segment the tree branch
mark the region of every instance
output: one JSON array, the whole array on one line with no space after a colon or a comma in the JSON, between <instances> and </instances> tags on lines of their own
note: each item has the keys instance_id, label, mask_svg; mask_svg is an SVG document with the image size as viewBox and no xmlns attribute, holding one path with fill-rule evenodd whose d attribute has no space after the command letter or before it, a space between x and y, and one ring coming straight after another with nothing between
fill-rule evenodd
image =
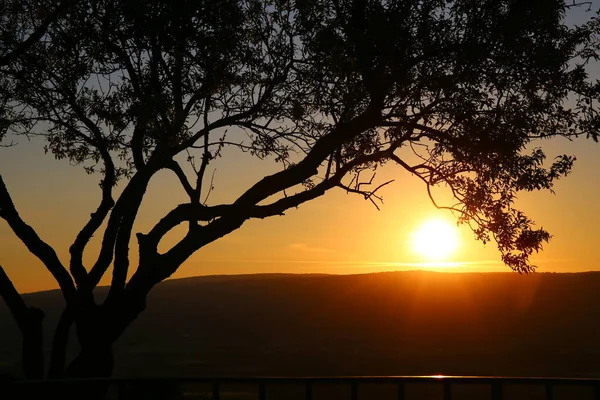
<instances>
[{"instance_id":1,"label":"tree branch","mask_svg":"<svg viewBox=\"0 0 600 400\"><path fill-rule=\"evenodd\" d=\"M379 185L374 189L370 191L368 190L361 189L361 186L366 185L371 185L375 177L375 172L371 178L368 182L360 182L358 173L350 184L356 181L356 183L354 187L347 185L342 184L341 182L337 185L349 193L353 193L362 195L365 200L369 200L376 208L379 212L380 208L379 205L375 202L374 198L378 200L383 204L383 198L377 195L376 192L385 186L395 181L394 180L390 180L383 183Z\"/></svg>"},{"instance_id":2,"label":"tree branch","mask_svg":"<svg viewBox=\"0 0 600 400\"><path fill-rule=\"evenodd\" d=\"M172 275L185 260L200 248L237 229L249 218L264 218L276 215L281 215L286 210L323 195L329 189L335 187L348 172L359 165L370 162L381 161L392 156L394 151L401 143L397 143L385 150L356 158L336 171L331 178L316 185L311 189L280 199L269 205L245 207L235 203L231 205L206 208L203 217L209 217L211 212L224 215L205 226L190 230L186 236L177 244L163 255L156 254L158 263L150 272L139 270L140 274L136 279L143 279L144 273L149 274L148 278L154 284ZM163 268L158 270L158 264ZM195 209L201 209L195 205ZM140 241L141 247L144 241ZM189 205L191 210L193 205Z\"/></svg>"},{"instance_id":3,"label":"tree branch","mask_svg":"<svg viewBox=\"0 0 600 400\"><path fill-rule=\"evenodd\" d=\"M209 136L210 132L206 132L204 136L204 148L200 167L198 171L197 170L196 186L193 197L191 199L191 203L200 203L200 199L202 191L202 186L205 173L212 156L209 150ZM205 107L203 115L204 126L208 126L208 114L210 106L210 98L207 97L205 100ZM194 221L190 220L190 223L193 228L194 225Z\"/></svg>"},{"instance_id":4,"label":"tree branch","mask_svg":"<svg viewBox=\"0 0 600 400\"><path fill-rule=\"evenodd\" d=\"M51 274L54 276L62 291L64 297L68 304L73 303L76 289L71 277L60 261L53 248L41 239L32 227L26 224L19 215L14 205L2 178L0 175L0 217L6 220L13 231L27 247L29 251L42 261Z\"/></svg>"},{"instance_id":5,"label":"tree branch","mask_svg":"<svg viewBox=\"0 0 600 400\"><path fill-rule=\"evenodd\" d=\"M150 170L147 165L143 170L137 172L131 179L119 197L111 212L103 238L99 255L96 262L90 271L90 284L93 289L96 286L108 268L113 259L113 252L119 231L122 225L122 221L125 216L133 207L139 207L139 204L135 205L135 199L139 199L145 192L148 183L152 175L155 170Z\"/></svg>"},{"instance_id":6,"label":"tree branch","mask_svg":"<svg viewBox=\"0 0 600 400\"><path fill-rule=\"evenodd\" d=\"M290 168L265 177L249 189L236 200L234 204L243 205L254 205L276 193L300 183L317 173L317 169L326 158L342 144L374 125L379 121L380 115L378 107L370 106L367 110L357 117L349 121L340 123L328 134L316 141L311 151L298 163Z\"/></svg>"},{"instance_id":7,"label":"tree branch","mask_svg":"<svg viewBox=\"0 0 600 400\"><path fill-rule=\"evenodd\" d=\"M189 182L185 174L185 173L181 167L177 162L173 160L168 166L167 168L174 172L182 185L185 191L190 198L191 201L194 197L194 189Z\"/></svg>"},{"instance_id":8,"label":"tree branch","mask_svg":"<svg viewBox=\"0 0 600 400\"><path fill-rule=\"evenodd\" d=\"M336 169L335 173L328 179L318 184L314 188L279 200L269 205L257 206L256 203L282 190L295 185L315 174L320 163L329 156L340 144L334 140L342 141L352 133L345 130L331 133L318 141L313 150L299 164L270 176L262 179L232 204L213 206L209 207L202 204L182 204L171 211L156 224L147 235L138 234L138 240L142 249L158 256L157 250L158 244L164 235L176 226L185 221L211 221L215 219L240 218L244 221L249 218L265 218L269 216L282 214L285 210L322 195L327 190L338 185L347 172L359 165L370 162L380 161L393 155L393 151L401 145L400 141L393 144L386 150L359 157ZM263 187L266 192L252 200L256 202L252 205L249 200L244 201L252 196L257 187ZM357 120L353 124L343 125L349 129L365 129ZM206 233L206 229L217 221L213 221L207 226L197 228L203 237ZM316 160L317 154L322 155L323 160ZM312 163L316 163L314 170L310 169ZM301 172L295 171L298 167ZM169 253L175 250L176 245Z\"/></svg>"},{"instance_id":9,"label":"tree branch","mask_svg":"<svg viewBox=\"0 0 600 400\"><path fill-rule=\"evenodd\" d=\"M132 187L131 196L126 200L124 211L121 218L115 242L114 253L114 260L113 273L109 292L106 303L110 303L115 298L119 296L125 287L129 265L129 244L134 223L136 218L149 182L155 170L149 170L137 176L138 179Z\"/></svg>"},{"instance_id":10,"label":"tree branch","mask_svg":"<svg viewBox=\"0 0 600 400\"><path fill-rule=\"evenodd\" d=\"M45 314L39 309L28 307L14 286L0 264L0 295L7 305L23 337L22 348L22 353L23 371L27 379L42 379L44 370L43 359L43 337L42 322Z\"/></svg>"},{"instance_id":11,"label":"tree branch","mask_svg":"<svg viewBox=\"0 0 600 400\"><path fill-rule=\"evenodd\" d=\"M152 228L148 234L138 234L138 238L142 237L146 246L156 251L158 244L164 235L176 226L183 222L192 220L197 221L210 221L216 218L221 217L226 215L234 210L234 206L230 204L213 206L206 206L200 203L186 203L178 206L170 212L164 217Z\"/></svg>"},{"instance_id":12,"label":"tree branch","mask_svg":"<svg viewBox=\"0 0 600 400\"><path fill-rule=\"evenodd\" d=\"M263 94L256 103L246 110L234 115L230 115L222 118L208 125L204 125L202 129L188 139L184 141L178 146L174 147L174 155L194 145L196 141L197 141L212 130L231 125L250 117L259 112L274 92L279 83L285 81L285 80L292 64L288 64L280 76L273 77ZM186 110L191 107L188 103ZM192 98L196 97L196 92ZM191 99L189 103L193 103Z\"/></svg>"},{"instance_id":13,"label":"tree branch","mask_svg":"<svg viewBox=\"0 0 600 400\"><path fill-rule=\"evenodd\" d=\"M47 17L41 25L35 29L29 37L18 45L13 51L0 57L0 66L6 65L18 58L26 52L36 43L42 38L47 31L48 27L54 22L72 5L76 4L79 0L65 0L60 4L51 12L49 13Z\"/></svg>"},{"instance_id":14,"label":"tree branch","mask_svg":"<svg viewBox=\"0 0 600 400\"><path fill-rule=\"evenodd\" d=\"M299 205L322 195L328 190L339 185L343 177L350 171L360 165L367 163L382 161L393 156L393 152L399 147L401 143L396 143L385 150L358 157L337 169L331 177L316 185L311 189L280 199L271 204L264 205L245 206L237 203L209 207L196 203L184 204L180 205L170 212L156 224L147 235L138 234L138 239L140 246L140 251L157 258L157 263L171 269L176 268L195 251L199 248L217 239L213 234L225 235L230 228L235 226L239 227L246 220L250 218L264 218L276 215L282 215L285 210ZM190 231L183 240L163 255L159 255L157 249L158 244L164 235L179 224L189 220L204 221L212 221L208 225L198 227ZM373 193L381 187L391 182L387 182L376 189ZM183 254L182 251L192 252ZM174 270L166 275L170 276ZM195 248L192 243L196 243Z\"/></svg>"},{"instance_id":15,"label":"tree branch","mask_svg":"<svg viewBox=\"0 0 600 400\"><path fill-rule=\"evenodd\" d=\"M353 169L360 165L367 163L383 161L394 156L393 152L399 145L399 144L382 151L359 157L341 167L328 179L314 186L314 188L280 199L271 204L258 206L253 207L250 211L249 218L264 218L277 215L283 215L284 211L293 207L297 207L303 203L321 196L328 190L339 185L344 176ZM373 193L382 187L392 182L388 181L374 190ZM364 194L361 190L356 193Z\"/></svg>"},{"instance_id":16,"label":"tree branch","mask_svg":"<svg viewBox=\"0 0 600 400\"><path fill-rule=\"evenodd\" d=\"M144 167L145 165L143 146L144 136L144 129L140 126L143 126L145 117L140 117L132 134L132 138L130 143L135 167L138 171Z\"/></svg>"},{"instance_id":17,"label":"tree branch","mask_svg":"<svg viewBox=\"0 0 600 400\"><path fill-rule=\"evenodd\" d=\"M0 294L20 328L22 323L23 317L28 307L14 286L12 282L5 272L2 266L0 264Z\"/></svg>"},{"instance_id":18,"label":"tree branch","mask_svg":"<svg viewBox=\"0 0 600 400\"><path fill-rule=\"evenodd\" d=\"M89 241L105 219L115 203L112 197L112 189L115 183L115 172L114 165L107 150L101 150L105 165L105 174L101 184L102 194L102 199L96 211L92 213L89 220L79 233L69 250L71 256L70 267L71 272L78 286L81 287L88 285L88 274L83 264L83 253L85 248Z\"/></svg>"},{"instance_id":19,"label":"tree branch","mask_svg":"<svg viewBox=\"0 0 600 400\"><path fill-rule=\"evenodd\" d=\"M587 11L590 11L593 4L592 1L589 1L577 2L574 0L573 0L571 4L566 4L564 7L567 9L569 9L573 7L579 7L577 6L587 5L588 7Z\"/></svg>"},{"instance_id":20,"label":"tree branch","mask_svg":"<svg viewBox=\"0 0 600 400\"><path fill-rule=\"evenodd\" d=\"M144 252L148 259L144 260L140 259L140 266L129 282L128 287L140 287L142 291L148 291L156 284L167 278L175 272L179 267L186 260L198 249L228 234L241 227L246 220L245 216L240 215L236 213L230 213L225 217L219 218L212 222L206 226L200 226L189 230L185 237L165 254L159 255L150 248L146 247L143 240L144 235L138 235L140 246L140 253Z\"/></svg>"},{"instance_id":21,"label":"tree branch","mask_svg":"<svg viewBox=\"0 0 600 400\"><path fill-rule=\"evenodd\" d=\"M90 239L99 228L111 209L114 205L114 201L112 197L112 189L116 183L115 165L109 152L107 143L100 129L85 113L78 103L74 93L65 93L70 105L78 117L85 125L93 135L93 139L81 133L75 128L68 125L78 136L90 146L96 148L99 152L104 164L104 178L101 183L102 197L101 201L96 211L92 213L90 218L86 224L78 234L75 240L69 250L71 256L70 265L70 270L78 287L85 287L89 284L88 279L88 274L83 264L83 253ZM56 119L55 124L66 125L61 121Z\"/></svg>"}]
</instances>

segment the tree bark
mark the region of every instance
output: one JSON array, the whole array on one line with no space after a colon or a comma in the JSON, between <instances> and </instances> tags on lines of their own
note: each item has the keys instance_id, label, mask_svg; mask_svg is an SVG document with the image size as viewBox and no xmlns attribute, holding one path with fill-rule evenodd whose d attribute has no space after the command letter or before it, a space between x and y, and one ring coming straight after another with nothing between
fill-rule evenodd
<instances>
[{"instance_id":1,"label":"tree bark","mask_svg":"<svg viewBox=\"0 0 600 400\"><path fill-rule=\"evenodd\" d=\"M36 308L28 308L21 324L22 341L22 353L23 371L26 379L37 380L43 379L44 375L43 333L43 327L42 323L44 318L44 312Z\"/></svg>"},{"instance_id":2,"label":"tree bark","mask_svg":"<svg viewBox=\"0 0 600 400\"><path fill-rule=\"evenodd\" d=\"M112 374L114 365L113 351L111 346L99 346L95 348L82 349L78 356L72 361L65 371L63 377L67 379L110 378ZM78 384L74 382L70 382L63 387L55 398L59 398L63 400L76 400L80 399L97 400L101 400L105 398L110 386L104 382L92 383L89 382Z\"/></svg>"},{"instance_id":3,"label":"tree bark","mask_svg":"<svg viewBox=\"0 0 600 400\"><path fill-rule=\"evenodd\" d=\"M0 295L7 305L22 335L22 362L23 372L26 379L36 380L43 379L44 375L43 340L43 321L44 315L43 311L32 307L28 307L14 286L2 267L0 265Z\"/></svg>"},{"instance_id":4,"label":"tree bark","mask_svg":"<svg viewBox=\"0 0 600 400\"><path fill-rule=\"evenodd\" d=\"M65 371L66 361L66 354L70 330L73 323L73 318L72 314L68 308L65 308L60 318L55 331L52 346L50 363L48 375L48 379L58 379L62 377Z\"/></svg>"},{"instance_id":5,"label":"tree bark","mask_svg":"<svg viewBox=\"0 0 600 400\"><path fill-rule=\"evenodd\" d=\"M68 309L64 312L58 325L53 345L52 376L67 379L111 378L114 366L114 359L112 345L145 308L145 294L126 292L121 295L115 303L102 306L85 307L74 316ZM71 383L61 388L57 388L56 398L71 400L87 399L100 400L105 398L109 387L106 383ZM74 321L77 335L81 347L80 354L64 369L65 356L69 330Z\"/></svg>"},{"instance_id":6,"label":"tree bark","mask_svg":"<svg viewBox=\"0 0 600 400\"><path fill-rule=\"evenodd\" d=\"M96 348L82 349L79 354L69 365L65 370L64 377L68 379L104 378L109 378L112 374L114 363L112 347L110 346L99 346Z\"/></svg>"}]
</instances>

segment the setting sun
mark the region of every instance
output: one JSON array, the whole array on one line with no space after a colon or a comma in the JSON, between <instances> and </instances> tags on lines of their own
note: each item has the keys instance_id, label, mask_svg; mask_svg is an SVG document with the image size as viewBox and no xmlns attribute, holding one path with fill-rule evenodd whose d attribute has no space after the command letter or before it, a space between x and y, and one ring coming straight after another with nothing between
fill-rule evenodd
<instances>
[{"instance_id":1,"label":"setting sun","mask_svg":"<svg viewBox=\"0 0 600 400\"><path fill-rule=\"evenodd\" d=\"M422 224L413 235L412 246L415 252L431 261L443 261L455 252L459 244L457 228L444 220L432 219Z\"/></svg>"}]
</instances>

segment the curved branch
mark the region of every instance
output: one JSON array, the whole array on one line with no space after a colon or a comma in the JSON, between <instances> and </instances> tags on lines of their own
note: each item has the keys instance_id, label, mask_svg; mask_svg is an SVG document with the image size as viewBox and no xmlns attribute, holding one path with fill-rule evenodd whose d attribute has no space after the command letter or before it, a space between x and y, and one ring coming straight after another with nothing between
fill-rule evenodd
<instances>
[{"instance_id":1,"label":"curved branch","mask_svg":"<svg viewBox=\"0 0 600 400\"><path fill-rule=\"evenodd\" d=\"M178 243L165 254L158 256L156 265L145 264L140 261L140 266L132 278L128 285L145 287L147 291L156 284L172 275L179 267L184 262L196 251L200 248L228 234L241 227L247 218L237 213L231 213L224 217L219 218L206 226L198 227L189 230L187 235ZM140 249L142 249L143 241L140 241Z\"/></svg>"},{"instance_id":2,"label":"curved branch","mask_svg":"<svg viewBox=\"0 0 600 400\"><path fill-rule=\"evenodd\" d=\"M70 265L70 269L75 281L79 287L85 286L88 282L88 274L83 265L83 253L85 248L89 241L105 219L115 203L112 194L112 188L114 187L116 178L114 165L108 151L105 149L100 149L105 166L105 176L101 183L102 195L101 201L97 209L91 216L87 223L78 234L75 240L69 249L71 257Z\"/></svg>"},{"instance_id":3,"label":"curved branch","mask_svg":"<svg viewBox=\"0 0 600 400\"><path fill-rule=\"evenodd\" d=\"M156 169L146 169L140 174L136 174L128 186L130 190L123 207L123 212L119 224L114 246L114 260L113 273L109 292L106 303L109 303L122 292L125 287L129 265L129 244L134 223L150 180Z\"/></svg>"},{"instance_id":4,"label":"curved branch","mask_svg":"<svg viewBox=\"0 0 600 400\"><path fill-rule=\"evenodd\" d=\"M209 150L209 131L204 136L204 148L200 167L197 173L196 182L196 186L193 197L191 197L191 203L200 203L200 199L201 195L204 176L207 168L212 158L212 156ZM205 103L205 107L203 115L204 126L208 126L208 116L210 105L210 99L206 97ZM191 221L192 227L194 223Z\"/></svg>"},{"instance_id":5,"label":"curved branch","mask_svg":"<svg viewBox=\"0 0 600 400\"><path fill-rule=\"evenodd\" d=\"M45 314L40 310L36 308L28 308L0 264L0 297L2 297L7 305L23 337L22 348L23 371L27 379L42 379L44 367L43 362L43 331L42 322Z\"/></svg>"},{"instance_id":6,"label":"curved branch","mask_svg":"<svg viewBox=\"0 0 600 400\"><path fill-rule=\"evenodd\" d=\"M129 259L129 244L134 223L145 191L145 186L143 190L137 191L136 196L132 197L126 212L121 221L115 243L115 254L112 279L107 301L110 301L124 289L130 264Z\"/></svg>"},{"instance_id":7,"label":"curved branch","mask_svg":"<svg viewBox=\"0 0 600 400\"><path fill-rule=\"evenodd\" d=\"M90 219L82 229L69 249L71 257L70 264L70 269L73 276L78 287L85 287L90 290L97 284L90 280L88 273L83 264L83 253L87 244L91 238L101 225L114 205L114 201L112 197L112 189L116 182L115 166L108 149L108 145L101 131L93 121L87 117L84 111L79 105L73 93L66 93L69 103L77 115L92 134L93 138L79 132L77 128L58 119L47 119L57 124L68 128L89 146L96 148L99 152L105 167L104 178L101 183L102 195L101 201L96 211L92 213Z\"/></svg>"},{"instance_id":8,"label":"curved branch","mask_svg":"<svg viewBox=\"0 0 600 400\"><path fill-rule=\"evenodd\" d=\"M376 105L371 105L368 109L352 120L338 124L329 134L318 140L312 150L296 165L262 179L240 196L233 204L214 207L183 205L175 209L164 218L146 235L138 235L140 250L140 266L128 285L150 288L176 271L179 266L196 251L203 246L237 229L249 218L264 218L268 216L281 214L285 210L322 195L328 189L337 185L344 175L353 168L363 163L381 160L391 155L401 145L401 141L395 143L386 150L356 158L338 169L330 179L317 185L312 189L284 198L265 206L257 206L257 203L281 191L298 184L316 174L320 165L339 146L377 123L382 115ZM219 217L205 226L192 227L181 241L163 255L157 254L157 245L165 234L180 223L190 220L192 211L207 220ZM152 262L146 261L153 258Z\"/></svg>"},{"instance_id":9,"label":"curved branch","mask_svg":"<svg viewBox=\"0 0 600 400\"><path fill-rule=\"evenodd\" d=\"M397 143L387 149L379 152L361 156L342 166L329 178L316 185L312 188L280 199L267 205L244 206L236 203L209 207L199 204L184 204L180 205L170 212L156 224L147 235L138 234L141 249L157 257L161 257L165 265L169 265L173 262L186 259L195 251L204 245L218 238L210 238L213 229L220 234L226 229L214 228L212 226L240 226L246 220L250 218L266 218L271 216L280 215L289 208L296 207L305 202L321 196L328 190L339 185L344 176L354 168L362 164L381 161L391 157L401 143ZM163 255L157 254L157 246L163 236L176 226L188 220L205 221L212 221L207 225L191 230L182 241ZM177 254L186 251L192 253L186 254ZM195 243L195 247L191 244Z\"/></svg>"},{"instance_id":10,"label":"curved branch","mask_svg":"<svg viewBox=\"0 0 600 400\"><path fill-rule=\"evenodd\" d=\"M46 267L56 280L60 287L64 297L68 304L73 303L76 290L73 280L66 269L62 264L53 248L41 239L32 227L25 223L18 213L14 205L2 178L0 175L0 217L6 220L13 231L26 246L30 252L43 262Z\"/></svg>"},{"instance_id":11,"label":"curved branch","mask_svg":"<svg viewBox=\"0 0 600 400\"><path fill-rule=\"evenodd\" d=\"M330 178L316 185L311 189L289 196L283 198L272 203L272 204L252 207L249 218L264 218L277 215L282 215L285 210L295 207L297 207L303 203L321 196L328 190L334 187L339 186L344 176L354 168L362 164L373 162L379 162L394 156L393 152L397 147L396 145L385 150L356 158L338 169ZM388 181L377 188L373 192L390 183L392 181ZM364 192L360 191L357 193L364 194Z\"/></svg>"},{"instance_id":12,"label":"curved branch","mask_svg":"<svg viewBox=\"0 0 600 400\"><path fill-rule=\"evenodd\" d=\"M81 133L79 135L84 141L98 150L100 154L105 167L104 178L101 183L102 195L101 201L97 209L79 233L69 250L71 255L70 268L72 274L78 287L85 287L88 283L88 274L83 264L83 253L87 244L93 235L99 228L114 205L114 201L112 197L112 189L116 183L115 166L108 149L108 146L100 128L85 114L85 112L78 103L74 93L68 94L69 103L76 114L93 135L93 139Z\"/></svg>"},{"instance_id":13,"label":"curved branch","mask_svg":"<svg viewBox=\"0 0 600 400\"><path fill-rule=\"evenodd\" d=\"M138 238L145 248L156 252L159 243L163 236L176 226L186 221L209 221L225 215L235 210L232 204L212 206L206 206L200 203L186 203L178 206L166 215L150 230L148 234L138 234Z\"/></svg>"},{"instance_id":14,"label":"curved branch","mask_svg":"<svg viewBox=\"0 0 600 400\"><path fill-rule=\"evenodd\" d=\"M0 295L5 302L18 325L21 326L22 318L28 307L14 286L12 282L5 272L2 266L0 264Z\"/></svg>"},{"instance_id":15,"label":"curved branch","mask_svg":"<svg viewBox=\"0 0 600 400\"><path fill-rule=\"evenodd\" d=\"M329 155L342 144L369 128L375 125L381 117L378 108L371 106L367 110L357 117L352 120L338 124L330 133L317 140L311 151L298 163L290 168L265 177L249 189L236 200L234 204L243 205L254 205L276 193L300 183L306 180L311 176L316 174L318 168Z\"/></svg>"},{"instance_id":16,"label":"curved branch","mask_svg":"<svg viewBox=\"0 0 600 400\"><path fill-rule=\"evenodd\" d=\"M109 266L113 259L113 253L118 235L125 217L135 207L139 207L139 204L135 205L135 200L140 198L145 192L148 183L154 171L146 168L133 176L121 194L111 212L103 238L99 255L89 274L90 278L90 285L93 289L97 285ZM131 217L136 218L134 213Z\"/></svg>"},{"instance_id":17,"label":"curved branch","mask_svg":"<svg viewBox=\"0 0 600 400\"><path fill-rule=\"evenodd\" d=\"M417 171L419 169L423 169L427 170L431 172L432 168L428 166L422 164L412 167L405 162L396 155L392 155L390 158L409 172L413 174L418 178L425 183L426 187L427 194L431 202L436 209L443 210L447 210L459 213L459 214L464 215L466 214L465 211L460 209L453 206L445 206L439 205L435 199L431 190L432 183ZM450 190L452 191L453 197L459 201L461 201L456 192L456 189L449 183Z\"/></svg>"},{"instance_id":18,"label":"curved branch","mask_svg":"<svg viewBox=\"0 0 600 400\"><path fill-rule=\"evenodd\" d=\"M192 219L198 221L208 221L221 216L226 212L233 212L252 217L252 210L262 209L254 205L276 193L300 183L316 173L319 166L341 144L373 125L379 118L375 108L370 108L352 121L338 124L332 132L318 140L313 148L302 161L290 168L264 178L249 189L243 194L231 205L224 205L212 207L207 207L201 204L194 205L180 205L166 216L146 235L142 235L149 247L155 249L162 237L175 226L185 221ZM349 170L345 170L344 174L360 162L346 164ZM393 151L400 143L385 151Z\"/></svg>"},{"instance_id":19,"label":"curved branch","mask_svg":"<svg viewBox=\"0 0 600 400\"><path fill-rule=\"evenodd\" d=\"M182 185L187 195L192 199L194 198L194 189L189 182L183 170L179 164L174 160L168 164L167 169L168 169L174 172Z\"/></svg>"}]
</instances>

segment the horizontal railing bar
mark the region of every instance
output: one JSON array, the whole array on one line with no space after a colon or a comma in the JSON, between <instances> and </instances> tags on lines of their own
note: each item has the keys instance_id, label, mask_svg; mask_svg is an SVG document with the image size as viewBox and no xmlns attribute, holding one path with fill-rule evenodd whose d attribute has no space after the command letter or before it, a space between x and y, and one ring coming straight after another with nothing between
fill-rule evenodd
<instances>
[{"instance_id":1,"label":"horizontal railing bar","mask_svg":"<svg viewBox=\"0 0 600 400\"><path fill-rule=\"evenodd\" d=\"M264 377L148 377L126 378L100 378L78 379L36 380L20 380L0 382L0 386L9 385L56 385L76 383L97 383L102 382L110 384L132 384L148 382L167 384L172 383L255 383L259 382L270 383L280 383L301 384L309 381L315 384L338 383L346 383L350 384L354 382L367 383L430 383L434 382L441 383L468 383L487 384L502 383L503 385L510 384L545 385L591 385L600 386L600 378L550 378L536 377L460 376L355 376L333 377L274 377L270 376Z\"/></svg>"}]
</instances>

